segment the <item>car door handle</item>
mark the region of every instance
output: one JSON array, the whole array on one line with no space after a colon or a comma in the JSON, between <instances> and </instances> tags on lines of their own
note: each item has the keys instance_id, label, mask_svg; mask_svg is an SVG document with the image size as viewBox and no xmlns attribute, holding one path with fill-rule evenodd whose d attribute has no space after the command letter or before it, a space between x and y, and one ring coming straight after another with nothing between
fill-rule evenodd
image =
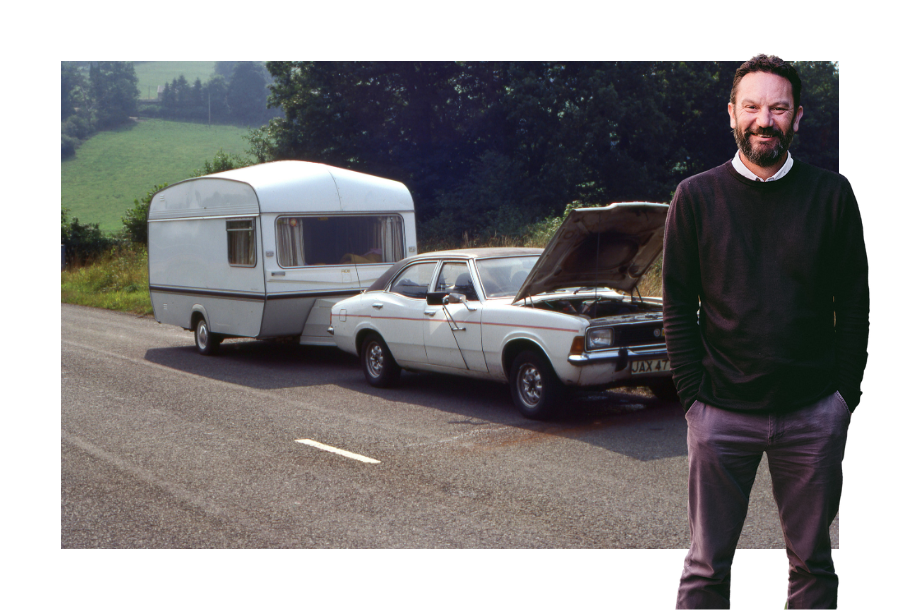
<instances>
[{"instance_id":1,"label":"car door handle","mask_svg":"<svg viewBox=\"0 0 900 610\"><path fill-rule=\"evenodd\" d=\"M430 317L432 317L436 314L436 310L426 310L425 309L424 314Z\"/></svg>"},{"instance_id":2,"label":"car door handle","mask_svg":"<svg viewBox=\"0 0 900 610\"><path fill-rule=\"evenodd\" d=\"M379 309L383 308L383 304L378 302L376 302L372 304L373 309L374 308Z\"/></svg>"}]
</instances>

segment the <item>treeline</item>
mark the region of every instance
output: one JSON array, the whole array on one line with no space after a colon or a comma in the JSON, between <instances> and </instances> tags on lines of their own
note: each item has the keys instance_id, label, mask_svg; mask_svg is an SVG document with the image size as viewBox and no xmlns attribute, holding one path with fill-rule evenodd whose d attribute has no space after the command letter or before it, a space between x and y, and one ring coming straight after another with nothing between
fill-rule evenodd
<instances>
[{"instance_id":1,"label":"treeline","mask_svg":"<svg viewBox=\"0 0 900 610\"><path fill-rule=\"evenodd\" d=\"M251 154L259 160L296 159L321 162L399 180L409 187L416 203L420 234L424 237L521 233L539 219L559 215L573 200L593 204L633 200L668 201L680 179L728 161L736 151L726 109L735 70L741 62L719 62L269 62L265 65L274 79L268 105L285 113L260 130L251 130ZM791 150L795 156L836 172L838 168L838 65L830 62L797 62L803 81L804 118Z\"/></svg>"},{"instance_id":2,"label":"treeline","mask_svg":"<svg viewBox=\"0 0 900 610\"><path fill-rule=\"evenodd\" d=\"M77 147L98 130L114 128L122 124L136 113L139 93L137 84L138 80L132 62L61 62L61 155L63 159L74 154Z\"/></svg>"},{"instance_id":3,"label":"treeline","mask_svg":"<svg viewBox=\"0 0 900 610\"><path fill-rule=\"evenodd\" d=\"M158 102L150 104L139 100L138 80L133 62L61 62L61 159L71 157L82 143L98 131L115 128L127 122L129 117L156 118L197 121L257 127L279 115L279 110L267 107L268 85L273 81L262 62L215 62L215 73L204 83L198 78L191 85L182 74L165 85Z\"/></svg>"},{"instance_id":4,"label":"treeline","mask_svg":"<svg viewBox=\"0 0 900 610\"><path fill-rule=\"evenodd\" d=\"M192 84L182 75L165 84L157 104L142 104L140 111L141 117L154 117L177 120L185 120L233 124L257 127L279 114L277 110L267 109L268 84L273 81L262 62L215 62L215 72L205 84L198 77Z\"/></svg>"}]
</instances>

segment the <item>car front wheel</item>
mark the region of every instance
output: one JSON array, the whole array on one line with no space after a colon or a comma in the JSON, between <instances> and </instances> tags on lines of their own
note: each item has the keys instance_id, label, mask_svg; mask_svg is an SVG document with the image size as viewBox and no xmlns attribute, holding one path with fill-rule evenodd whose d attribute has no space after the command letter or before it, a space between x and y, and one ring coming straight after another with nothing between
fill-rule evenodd
<instances>
[{"instance_id":1,"label":"car front wheel","mask_svg":"<svg viewBox=\"0 0 900 610\"><path fill-rule=\"evenodd\" d=\"M551 415L563 395L564 389L551 366L543 356L530 351L525 351L518 355L513 362L509 379L513 401L520 413L525 417L531 419L545 419Z\"/></svg>"},{"instance_id":2,"label":"car front wheel","mask_svg":"<svg viewBox=\"0 0 900 610\"><path fill-rule=\"evenodd\" d=\"M401 370L381 337L376 335L371 335L364 340L361 358L361 363L366 378L369 384L375 387L388 387L394 384L399 377Z\"/></svg>"}]
</instances>

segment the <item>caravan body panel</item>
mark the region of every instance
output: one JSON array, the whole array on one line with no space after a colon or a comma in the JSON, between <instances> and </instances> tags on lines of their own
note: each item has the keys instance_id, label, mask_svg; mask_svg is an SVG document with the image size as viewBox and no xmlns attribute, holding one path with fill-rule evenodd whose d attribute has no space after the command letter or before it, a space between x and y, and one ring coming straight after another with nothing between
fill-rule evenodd
<instances>
[{"instance_id":1,"label":"caravan body panel","mask_svg":"<svg viewBox=\"0 0 900 610\"><path fill-rule=\"evenodd\" d=\"M192 328L199 311L204 311L211 331L220 335L264 338L300 336L303 343L334 344L327 332L331 304L366 288L397 260L416 253L414 206L407 188L398 182L314 163L282 160L183 181L158 192L151 201L148 226L151 299L157 321Z\"/></svg>"}]
</instances>

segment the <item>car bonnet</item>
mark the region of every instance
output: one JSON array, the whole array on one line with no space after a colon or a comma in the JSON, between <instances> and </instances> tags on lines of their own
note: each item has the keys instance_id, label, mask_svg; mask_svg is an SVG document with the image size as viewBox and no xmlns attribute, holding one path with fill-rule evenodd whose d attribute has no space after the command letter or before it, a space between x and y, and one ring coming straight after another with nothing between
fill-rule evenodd
<instances>
[{"instance_id":1,"label":"car bonnet","mask_svg":"<svg viewBox=\"0 0 900 610\"><path fill-rule=\"evenodd\" d=\"M565 219L547 246L516 295L514 302L535 295L565 288L584 287L605 287L631 292L662 251L666 216L669 205L657 203L632 202L614 204L604 207L575 209Z\"/></svg>"}]
</instances>

